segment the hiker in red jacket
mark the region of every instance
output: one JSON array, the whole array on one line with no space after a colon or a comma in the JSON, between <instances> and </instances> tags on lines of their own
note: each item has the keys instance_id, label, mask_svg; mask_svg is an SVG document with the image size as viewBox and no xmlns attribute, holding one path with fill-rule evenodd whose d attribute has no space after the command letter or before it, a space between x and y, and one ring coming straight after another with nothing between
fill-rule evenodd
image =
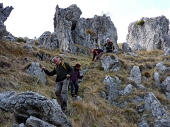
<instances>
[{"instance_id":1,"label":"hiker in red jacket","mask_svg":"<svg viewBox=\"0 0 170 127\"><path fill-rule=\"evenodd\" d=\"M84 78L83 77L83 75L80 76L80 70L79 72L80 68L80 64L76 64L73 68L73 73L70 79L71 91L71 93L72 97L79 98L80 98L78 95L79 86L78 83L78 79Z\"/></svg>"},{"instance_id":2,"label":"hiker in red jacket","mask_svg":"<svg viewBox=\"0 0 170 127\"><path fill-rule=\"evenodd\" d=\"M94 49L91 51L93 54L92 62L93 60L94 62L95 56L97 61L98 60L99 60L103 54L103 50L101 49Z\"/></svg>"}]
</instances>

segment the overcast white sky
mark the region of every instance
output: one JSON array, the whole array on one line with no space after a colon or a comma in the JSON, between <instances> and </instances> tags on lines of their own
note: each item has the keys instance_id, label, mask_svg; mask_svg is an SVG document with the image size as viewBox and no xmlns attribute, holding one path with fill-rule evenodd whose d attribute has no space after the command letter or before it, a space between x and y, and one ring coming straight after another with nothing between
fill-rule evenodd
<instances>
[{"instance_id":1,"label":"overcast white sky","mask_svg":"<svg viewBox=\"0 0 170 127\"><path fill-rule=\"evenodd\" d=\"M3 3L4 7L9 6L13 6L14 9L12 11L9 17L6 21L5 23L7 30L17 37L26 37L26 36L31 39L35 37L37 37L37 38L46 31L48 31L53 32L54 30L53 24L53 20L55 12L55 8L57 4L61 8L66 8L73 4L75 4L81 9L82 13L81 17L87 18L91 18L95 15L99 15L100 17L103 13L102 12L109 14L112 20L112 21L117 29L118 39L118 43L121 43L126 41L126 36L128 32L128 25L132 22L139 20L143 17L154 17L163 15L170 20L170 0L82 0L28 0L1 0L0 3Z\"/></svg>"}]
</instances>

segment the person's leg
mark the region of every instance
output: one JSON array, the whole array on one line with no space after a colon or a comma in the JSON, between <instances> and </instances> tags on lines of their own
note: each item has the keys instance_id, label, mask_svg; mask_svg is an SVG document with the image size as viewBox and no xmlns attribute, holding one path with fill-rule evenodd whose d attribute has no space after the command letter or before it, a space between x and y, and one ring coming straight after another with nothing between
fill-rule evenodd
<instances>
[{"instance_id":1,"label":"person's leg","mask_svg":"<svg viewBox=\"0 0 170 127\"><path fill-rule=\"evenodd\" d=\"M99 53L97 57L98 57L98 61L100 59L103 54L103 52Z\"/></svg>"},{"instance_id":2,"label":"person's leg","mask_svg":"<svg viewBox=\"0 0 170 127\"><path fill-rule=\"evenodd\" d=\"M71 96L74 97L74 86L73 81L70 80L71 90Z\"/></svg>"},{"instance_id":3,"label":"person's leg","mask_svg":"<svg viewBox=\"0 0 170 127\"><path fill-rule=\"evenodd\" d=\"M78 95L78 90L79 88L77 80L76 82L74 82L75 91L75 95Z\"/></svg>"},{"instance_id":4,"label":"person's leg","mask_svg":"<svg viewBox=\"0 0 170 127\"><path fill-rule=\"evenodd\" d=\"M56 89L55 94L58 100L60 105L62 105L62 98L61 94L62 86L62 82L57 82L56 85Z\"/></svg>"},{"instance_id":5,"label":"person's leg","mask_svg":"<svg viewBox=\"0 0 170 127\"><path fill-rule=\"evenodd\" d=\"M63 103L62 104L62 108L64 111L67 107L68 95L67 93L69 91L67 90L68 84L70 80L68 79L66 79L61 82L63 82L61 94Z\"/></svg>"}]
</instances>

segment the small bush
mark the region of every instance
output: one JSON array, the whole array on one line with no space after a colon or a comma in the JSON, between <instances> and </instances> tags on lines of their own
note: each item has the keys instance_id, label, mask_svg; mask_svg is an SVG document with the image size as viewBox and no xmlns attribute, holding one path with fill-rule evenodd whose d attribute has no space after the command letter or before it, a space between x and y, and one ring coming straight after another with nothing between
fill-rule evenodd
<instances>
[{"instance_id":1,"label":"small bush","mask_svg":"<svg viewBox=\"0 0 170 127\"><path fill-rule=\"evenodd\" d=\"M144 20L143 19L141 20L136 23L137 25L141 25L141 27L144 23Z\"/></svg>"},{"instance_id":2,"label":"small bush","mask_svg":"<svg viewBox=\"0 0 170 127\"><path fill-rule=\"evenodd\" d=\"M145 71L145 73L144 71L142 75L146 77L146 78L150 78L151 76L149 72L150 71Z\"/></svg>"},{"instance_id":3,"label":"small bush","mask_svg":"<svg viewBox=\"0 0 170 127\"><path fill-rule=\"evenodd\" d=\"M94 36L96 35L92 30L87 28L86 31L86 33L91 35Z\"/></svg>"},{"instance_id":4,"label":"small bush","mask_svg":"<svg viewBox=\"0 0 170 127\"><path fill-rule=\"evenodd\" d=\"M26 39L25 41L22 37L20 37L15 40L18 42L22 42L26 43Z\"/></svg>"}]
</instances>

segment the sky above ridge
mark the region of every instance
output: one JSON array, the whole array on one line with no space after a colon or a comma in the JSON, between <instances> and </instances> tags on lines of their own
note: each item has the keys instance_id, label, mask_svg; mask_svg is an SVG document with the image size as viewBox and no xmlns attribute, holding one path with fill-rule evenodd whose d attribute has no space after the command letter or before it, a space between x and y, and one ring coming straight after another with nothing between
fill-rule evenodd
<instances>
[{"instance_id":1,"label":"sky above ridge","mask_svg":"<svg viewBox=\"0 0 170 127\"><path fill-rule=\"evenodd\" d=\"M104 13L111 17L111 19L115 26L117 30L118 38L118 43L126 42L126 36L128 33L128 27L130 23L139 20L143 17L149 17L147 18L155 17L163 15L170 20L170 0L83 0L85 1L77 0L40 0L42 1L36 0L2 0L0 3L3 3L4 8L7 6L11 6L14 8L5 23L7 31L8 31L17 37L27 37L31 39L35 37L37 38L41 35L46 31L54 32L53 20L55 12L55 8L57 4L61 8L66 8L73 4L75 4L81 9L82 13L81 17L86 18L91 18L95 15L102 16Z\"/></svg>"}]
</instances>

